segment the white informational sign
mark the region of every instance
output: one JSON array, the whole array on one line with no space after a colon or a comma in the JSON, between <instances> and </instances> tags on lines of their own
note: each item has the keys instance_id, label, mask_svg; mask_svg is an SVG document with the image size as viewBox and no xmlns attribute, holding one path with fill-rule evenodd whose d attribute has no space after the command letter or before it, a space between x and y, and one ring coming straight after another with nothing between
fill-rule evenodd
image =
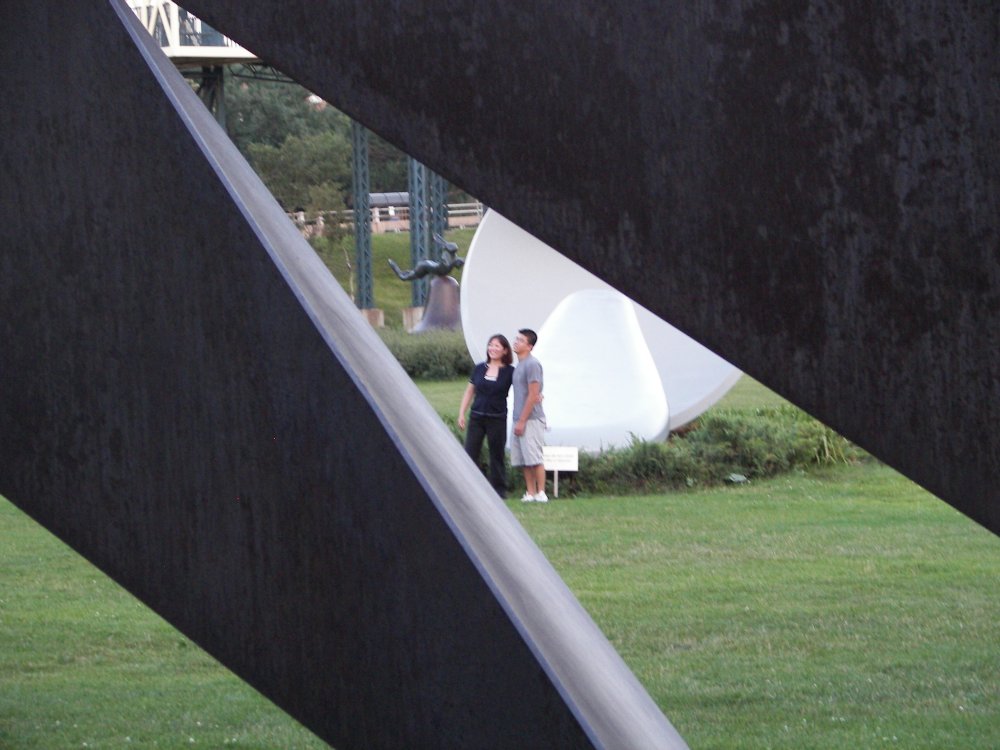
<instances>
[{"instance_id":1,"label":"white informational sign","mask_svg":"<svg viewBox=\"0 0 1000 750\"><path fill-rule=\"evenodd\" d=\"M558 480L560 471L578 471L579 459L579 448L574 446L555 446L545 445L543 449L543 463L545 470L553 472L553 496L558 498Z\"/></svg>"},{"instance_id":2,"label":"white informational sign","mask_svg":"<svg viewBox=\"0 0 1000 750\"><path fill-rule=\"evenodd\" d=\"M570 446L553 446L547 445L543 447L543 458L544 466L547 471L578 471L579 459L579 448Z\"/></svg>"}]
</instances>

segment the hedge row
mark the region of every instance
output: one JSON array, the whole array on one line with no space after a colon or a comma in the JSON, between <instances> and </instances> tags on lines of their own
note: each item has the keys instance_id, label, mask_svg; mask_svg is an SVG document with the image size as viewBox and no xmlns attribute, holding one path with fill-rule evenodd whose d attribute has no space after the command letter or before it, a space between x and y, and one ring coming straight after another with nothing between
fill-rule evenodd
<instances>
[{"instance_id":1,"label":"hedge row","mask_svg":"<svg viewBox=\"0 0 1000 750\"><path fill-rule=\"evenodd\" d=\"M567 492L612 494L631 492L649 492L745 481L774 476L780 473L842 462L851 463L868 458L865 452L804 412L790 405L751 411L710 410L681 433L672 434L666 442L635 440L628 446L603 452L598 455L580 455L580 472L567 475L567 482L560 481L560 491L565 486Z\"/></svg>"},{"instance_id":2,"label":"hedge row","mask_svg":"<svg viewBox=\"0 0 1000 750\"><path fill-rule=\"evenodd\" d=\"M473 363L471 359L462 333L450 331L431 331L415 334L395 329L380 329L379 334L383 341L410 377L415 379L442 380L468 376Z\"/></svg>"},{"instance_id":3,"label":"hedge row","mask_svg":"<svg viewBox=\"0 0 1000 750\"><path fill-rule=\"evenodd\" d=\"M854 462L867 459L866 453L795 406L783 405L750 411L712 409L664 442L650 442L634 439L630 445L608 449L599 454L580 454L579 472L560 475L560 495L654 492L745 481L772 476L784 472L840 462ZM416 334L382 328L380 335L409 376L420 379L466 378L472 363L461 332L438 331ZM509 470L510 487L524 489L520 471ZM464 438L451 415L441 415L460 441Z\"/></svg>"},{"instance_id":4,"label":"hedge row","mask_svg":"<svg viewBox=\"0 0 1000 750\"><path fill-rule=\"evenodd\" d=\"M579 472L560 474L560 496L587 495L614 495L658 492L718 485L728 482L741 482L774 476L783 472L802 470L837 463L853 463L870 459L867 453L802 411L790 405L748 411L711 410L679 433L674 433L664 443L634 439L630 445L606 450L598 454L580 453ZM524 489L520 470L509 470L509 484L518 495ZM460 440L453 418L443 417Z\"/></svg>"}]
</instances>

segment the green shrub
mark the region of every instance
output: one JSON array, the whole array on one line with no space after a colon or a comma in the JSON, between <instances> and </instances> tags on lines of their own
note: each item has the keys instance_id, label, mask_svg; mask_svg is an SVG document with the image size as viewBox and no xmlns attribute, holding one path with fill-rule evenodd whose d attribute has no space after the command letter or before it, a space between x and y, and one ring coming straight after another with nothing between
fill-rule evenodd
<instances>
[{"instance_id":1,"label":"green shrub","mask_svg":"<svg viewBox=\"0 0 1000 750\"><path fill-rule=\"evenodd\" d=\"M700 419L696 428L687 433L687 439L697 446L705 446L705 454L716 452L715 460L748 477L769 476L798 467L853 461L865 454L861 450L801 410L789 405L756 409L752 413L720 411L710 412Z\"/></svg>"},{"instance_id":2,"label":"green shrub","mask_svg":"<svg viewBox=\"0 0 1000 750\"><path fill-rule=\"evenodd\" d=\"M637 492L655 492L721 484L738 475L750 480L837 462L855 462L868 457L865 452L794 406L784 405L752 411L709 411L682 433L674 433L666 442L651 442L634 438L628 446L606 450L599 454L580 453L579 472L560 475L560 495L589 494L625 494Z\"/></svg>"},{"instance_id":3,"label":"green shrub","mask_svg":"<svg viewBox=\"0 0 1000 750\"><path fill-rule=\"evenodd\" d=\"M441 380L468 376L473 365L462 332L446 331L431 331L415 334L396 329L379 329L379 335L409 376L414 379Z\"/></svg>"}]
</instances>

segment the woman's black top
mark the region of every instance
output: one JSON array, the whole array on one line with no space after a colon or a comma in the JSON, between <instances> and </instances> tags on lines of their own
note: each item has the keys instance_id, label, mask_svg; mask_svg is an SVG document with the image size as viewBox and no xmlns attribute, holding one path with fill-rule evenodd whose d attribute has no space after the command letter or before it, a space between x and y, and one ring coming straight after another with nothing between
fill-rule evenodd
<instances>
[{"instance_id":1,"label":"woman's black top","mask_svg":"<svg viewBox=\"0 0 1000 750\"><path fill-rule=\"evenodd\" d=\"M487 362L481 362L475 366L470 376L470 382L474 387L474 397L471 409L472 415L484 417L506 417L507 411L507 397L510 389L515 368L511 365L503 365L500 369L495 380L486 379Z\"/></svg>"}]
</instances>

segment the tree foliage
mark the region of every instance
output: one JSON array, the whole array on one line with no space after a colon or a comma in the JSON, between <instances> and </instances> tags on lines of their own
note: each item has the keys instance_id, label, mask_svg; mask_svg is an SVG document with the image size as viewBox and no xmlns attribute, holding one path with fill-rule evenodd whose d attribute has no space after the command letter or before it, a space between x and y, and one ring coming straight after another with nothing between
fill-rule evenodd
<instances>
[{"instance_id":1,"label":"tree foliage","mask_svg":"<svg viewBox=\"0 0 1000 750\"><path fill-rule=\"evenodd\" d=\"M299 210L316 211L341 209L352 202L352 170L351 123L347 115L311 96L307 90L295 83L266 80L245 76L238 67L226 87L227 128L231 138L257 172L279 202L288 211ZM372 192L402 192L407 190L407 159L403 153L376 135L371 133L369 152L370 188Z\"/></svg>"},{"instance_id":2,"label":"tree foliage","mask_svg":"<svg viewBox=\"0 0 1000 750\"><path fill-rule=\"evenodd\" d=\"M303 136L288 135L279 147L266 144L250 143L248 149L250 162L275 197L286 211L313 209L321 196L329 199L334 195L339 195L339 204L319 207L328 210L344 208L344 197L351 192L351 143L339 133L329 131Z\"/></svg>"},{"instance_id":3,"label":"tree foliage","mask_svg":"<svg viewBox=\"0 0 1000 750\"><path fill-rule=\"evenodd\" d=\"M394 146L372 132L369 139L369 167L371 188L372 192L405 192L408 188L408 166L406 156Z\"/></svg>"},{"instance_id":4,"label":"tree foliage","mask_svg":"<svg viewBox=\"0 0 1000 750\"><path fill-rule=\"evenodd\" d=\"M231 138L244 155L248 155L250 144L281 146L289 136L303 137L328 131L337 132L349 139L350 122L348 117L333 107L317 106L309 101L309 92L298 84L242 77L238 67L226 87L227 128Z\"/></svg>"}]
</instances>

